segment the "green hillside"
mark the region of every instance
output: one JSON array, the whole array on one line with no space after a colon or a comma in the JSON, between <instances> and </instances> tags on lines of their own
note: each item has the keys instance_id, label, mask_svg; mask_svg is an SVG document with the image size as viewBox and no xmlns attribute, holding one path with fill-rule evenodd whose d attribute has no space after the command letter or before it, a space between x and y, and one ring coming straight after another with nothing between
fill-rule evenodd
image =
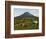
<instances>
[{"instance_id":1,"label":"green hillside","mask_svg":"<svg viewBox=\"0 0 46 39\"><path fill-rule=\"evenodd\" d=\"M15 18L14 16L14 30L27 30L34 29L38 29L39 27L39 22L37 21L39 21L37 17L31 18Z\"/></svg>"}]
</instances>

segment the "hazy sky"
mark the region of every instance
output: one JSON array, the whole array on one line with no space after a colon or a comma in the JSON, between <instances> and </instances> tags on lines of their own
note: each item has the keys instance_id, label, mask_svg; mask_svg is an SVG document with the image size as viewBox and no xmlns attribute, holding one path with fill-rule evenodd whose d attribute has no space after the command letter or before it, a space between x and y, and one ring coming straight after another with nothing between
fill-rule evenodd
<instances>
[{"instance_id":1,"label":"hazy sky","mask_svg":"<svg viewBox=\"0 0 46 39\"><path fill-rule=\"evenodd\" d=\"M39 9L28 9L18 8L14 8L14 16L16 17L21 15L26 12L28 12L33 15L39 17Z\"/></svg>"}]
</instances>

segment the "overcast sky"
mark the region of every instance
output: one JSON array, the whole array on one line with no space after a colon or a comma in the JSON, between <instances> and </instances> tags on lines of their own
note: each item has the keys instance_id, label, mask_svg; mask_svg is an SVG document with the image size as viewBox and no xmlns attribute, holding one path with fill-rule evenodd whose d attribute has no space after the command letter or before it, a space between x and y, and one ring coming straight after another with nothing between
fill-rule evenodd
<instances>
[{"instance_id":1,"label":"overcast sky","mask_svg":"<svg viewBox=\"0 0 46 39\"><path fill-rule=\"evenodd\" d=\"M28 9L18 8L14 8L14 16L16 17L21 15L26 12L28 12L33 15L39 17L39 9Z\"/></svg>"}]
</instances>

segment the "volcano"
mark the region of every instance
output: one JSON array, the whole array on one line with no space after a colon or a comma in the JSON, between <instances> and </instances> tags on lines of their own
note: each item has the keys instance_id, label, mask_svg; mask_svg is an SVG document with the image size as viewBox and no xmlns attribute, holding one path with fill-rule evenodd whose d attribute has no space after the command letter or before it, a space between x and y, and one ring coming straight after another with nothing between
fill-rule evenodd
<instances>
[{"instance_id":1,"label":"volcano","mask_svg":"<svg viewBox=\"0 0 46 39\"><path fill-rule=\"evenodd\" d=\"M25 12L25 13L21 15L16 17L17 18L31 18L29 17L33 18L36 17L28 12Z\"/></svg>"}]
</instances>

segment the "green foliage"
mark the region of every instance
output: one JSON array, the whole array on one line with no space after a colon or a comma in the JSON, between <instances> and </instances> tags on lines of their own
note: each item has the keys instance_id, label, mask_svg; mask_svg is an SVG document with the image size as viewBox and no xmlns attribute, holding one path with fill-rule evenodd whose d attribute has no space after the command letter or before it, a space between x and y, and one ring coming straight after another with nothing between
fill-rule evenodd
<instances>
[{"instance_id":1,"label":"green foliage","mask_svg":"<svg viewBox=\"0 0 46 39\"><path fill-rule=\"evenodd\" d=\"M14 30L23 30L34 29L38 29L39 27L39 25L38 18L33 18L35 19L29 18L14 18ZM34 23L34 21L37 21L37 23Z\"/></svg>"}]
</instances>

